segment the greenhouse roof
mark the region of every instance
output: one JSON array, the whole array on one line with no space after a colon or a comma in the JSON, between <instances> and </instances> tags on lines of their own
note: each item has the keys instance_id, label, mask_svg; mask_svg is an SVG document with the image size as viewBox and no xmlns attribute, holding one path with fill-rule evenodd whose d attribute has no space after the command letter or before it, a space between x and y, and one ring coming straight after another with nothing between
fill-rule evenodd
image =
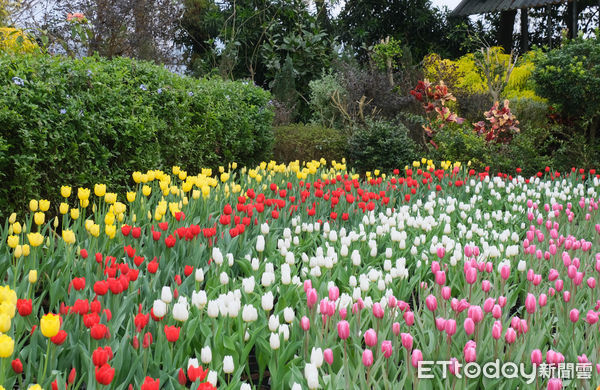
<instances>
[{"instance_id":1,"label":"greenhouse roof","mask_svg":"<svg viewBox=\"0 0 600 390\"><path fill-rule=\"evenodd\" d=\"M504 11L517 9L539 7L554 4L562 3L564 1L556 0L462 0L456 8L451 13L452 16L464 16L476 14L481 14L491 12Z\"/></svg>"}]
</instances>

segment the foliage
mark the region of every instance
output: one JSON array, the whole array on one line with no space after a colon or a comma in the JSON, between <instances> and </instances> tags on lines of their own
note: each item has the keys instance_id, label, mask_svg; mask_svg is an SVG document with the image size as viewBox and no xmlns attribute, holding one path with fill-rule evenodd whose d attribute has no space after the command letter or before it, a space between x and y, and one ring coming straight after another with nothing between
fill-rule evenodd
<instances>
[{"instance_id":1,"label":"foliage","mask_svg":"<svg viewBox=\"0 0 600 390\"><path fill-rule=\"evenodd\" d=\"M32 53L38 51L39 47L35 41L35 40L21 30L9 27L0 27L0 53Z\"/></svg>"},{"instance_id":2,"label":"foliage","mask_svg":"<svg viewBox=\"0 0 600 390\"><path fill-rule=\"evenodd\" d=\"M487 142L505 143L506 144L510 143L514 135L519 132L519 128L516 126L520 123L511 112L509 105L509 100L505 99L502 108L499 107L499 102L496 101L490 110L484 113L485 119L490 123L491 127L487 129L487 125L484 121L480 121L474 124L476 133L483 136Z\"/></svg>"},{"instance_id":3,"label":"foliage","mask_svg":"<svg viewBox=\"0 0 600 390\"><path fill-rule=\"evenodd\" d=\"M536 93L548 99L549 103L564 117L576 118L583 128L594 126L589 130L594 130L598 127L597 120L600 114L600 68L600 36L587 38L579 37L565 43L562 47L554 49L546 53L540 53L536 60L533 76L535 83Z\"/></svg>"},{"instance_id":4,"label":"foliage","mask_svg":"<svg viewBox=\"0 0 600 390\"><path fill-rule=\"evenodd\" d=\"M404 166L412 161L417 155L417 146L409 136L407 128L402 124L397 121L391 121L367 119L364 125L358 125L354 128L351 136L348 142L348 156L350 165L360 171L366 171L374 169L379 169L388 170Z\"/></svg>"},{"instance_id":5,"label":"foliage","mask_svg":"<svg viewBox=\"0 0 600 390\"><path fill-rule=\"evenodd\" d=\"M344 102L348 101L348 91L343 87L339 77L330 72L323 74L321 78L314 80L309 83L310 91L310 107L312 111L312 120L314 123L324 127L339 128L343 126L344 119L343 114L335 103L340 101Z\"/></svg>"},{"instance_id":6,"label":"foliage","mask_svg":"<svg viewBox=\"0 0 600 390\"><path fill-rule=\"evenodd\" d=\"M274 140L273 159L284 162L317 160L322 159L340 161L346 156L347 137L338 130L316 125L305 125L300 123L277 127L274 130L275 142Z\"/></svg>"},{"instance_id":7,"label":"foliage","mask_svg":"<svg viewBox=\"0 0 600 390\"><path fill-rule=\"evenodd\" d=\"M390 63L395 63L401 57L402 53L401 41L389 36L383 39L373 47L373 53L372 57L375 63L381 70L385 70L392 67Z\"/></svg>"},{"instance_id":8,"label":"foliage","mask_svg":"<svg viewBox=\"0 0 600 390\"><path fill-rule=\"evenodd\" d=\"M548 104L542 101L528 98L516 98L514 99L510 99L510 105L514 115L518 118L521 125L531 128L537 128L548 127L549 121L548 114L549 116Z\"/></svg>"},{"instance_id":9,"label":"foliage","mask_svg":"<svg viewBox=\"0 0 600 390\"><path fill-rule=\"evenodd\" d=\"M481 57L481 53L469 53L454 61L447 59L443 59L438 55L434 53L424 58L424 76L433 82L444 81L457 94L467 94L488 93L489 89L486 78L478 63L477 56ZM534 62L537 52L530 52L520 58L512 69L505 85L501 88L502 92L499 96L504 96L508 98L527 98L539 101L543 100L535 94L530 80L535 67ZM490 67L496 69L493 81L498 82L507 77L506 66L510 61L510 54L503 54L503 49L499 47L492 47L488 57Z\"/></svg>"},{"instance_id":10,"label":"foliage","mask_svg":"<svg viewBox=\"0 0 600 390\"><path fill-rule=\"evenodd\" d=\"M449 92L448 87L441 80L438 85L432 85L427 79L418 82L416 86L410 93L417 101L422 102L426 117L426 123L422 125L424 131L423 135L423 139L427 141L437 148L436 144L432 141L435 133L441 131L447 124L454 123L460 124L465 120L459 117L448 107L448 103L456 101L456 98Z\"/></svg>"},{"instance_id":11,"label":"foliage","mask_svg":"<svg viewBox=\"0 0 600 390\"><path fill-rule=\"evenodd\" d=\"M5 185L0 190L0 208L5 210L24 196L56 198L56 184L89 185L102 175L110 178L112 185L122 185L132 172L146 166L159 167L185 163L196 170L201 166L216 166L234 161L255 163L269 157L272 140L271 125L272 111L268 105L269 93L248 83L193 79L178 76L160 67L123 58L111 60L94 57L79 60L59 57L24 55L13 56L3 55L0 59L0 81L4 87L0 108L0 146L0 171Z\"/></svg>"}]
</instances>

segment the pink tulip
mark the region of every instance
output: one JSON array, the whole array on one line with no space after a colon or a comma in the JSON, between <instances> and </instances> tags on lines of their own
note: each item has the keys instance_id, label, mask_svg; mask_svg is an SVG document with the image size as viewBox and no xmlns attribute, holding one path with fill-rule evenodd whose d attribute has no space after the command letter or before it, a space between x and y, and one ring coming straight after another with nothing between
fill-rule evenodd
<instances>
[{"instance_id":1,"label":"pink tulip","mask_svg":"<svg viewBox=\"0 0 600 390\"><path fill-rule=\"evenodd\" d=\"M332 349L328 348L323 351L324 359L329 365L332 365L334 360Z\"/></svg>"},{"instance_id":2,"label":"pink tulip","mask_svg":"<svg viewBox=\"0 0 600 390\"><path fill-rule=\"evenodd\" d=\"M576 309L572 309L569 314L570 321L573 323L576 323L579 319L579 311Z\"/></svg>"},{"instance_id":3,"label":"pink tulip","mask_svg":"<svg viewBox=\"0 0 600 390\"><path fill-rule=\"evenodd\" d=\"M563 294L563 298L565 302L569 302L570 301L571 293L568 291L564 291Z\"/></svg>"},{"instance_id":4,"label":"pink tulip","mask_svg":"<svg viewBox=\"0 0 600 390\"><path fill-rule=\"evenodd\" d=\"M499 319L501 317L502 313L502 309L498 304L494 305L494 306L492 310L492 315L495 319Z\"/></svg>"},{"instance_id":5,"label":"pink tulip","mask_svg":"<svg viewBox=\"0 0 600 390\"><path fill-rule=\"evenodd\" d=\"M548 279L550 281L556 281L554 280L558 279L559 275L558 271L554 269L550 269Z\"/></svg>"},{"instance_id":6,"label":"pink tulip","mask_svg":"<svg viewBox=\"0 0 600 390\"><path fill-rule=\"evenodd\" d=\"M540 307L542 307L546 306L547 302L547 295L543 293L539 295L539 303Z\"/></svg>"},{"instance_id":7,"label":"pink tulip","mask_svg":"<svg viewBox=\"0 0 600 390\"><path fill-rule=\"evenodd\" d=\"M562 389L562 382L560 379L556 378L550 378L548 382L547 389L548 390L558 390Z\"/></svg>"},{"instance_id":8,"label":"pink tulip","mask_svg":"<svg viewBox=\"0 0 600 390\"><path fill-rule=\"evenodd\" d=\"M434 275L439 271L441 270L440 265L438 261L432 261L431 266L431 270Z\"/></svg>"},{"instance_id":9,"label":"pink tulip","mask_svg":"<svg viewBox=\"0 0 600 390\"><path fill-rule=\"evenodd\" d=\"M448 336L450 336L450 337L456 333L457 328L456 321L453 319L447 319L445 323L445 330Z\"/></svg>"},{"instance_id":10,"label":"pink tulip","mask_svg":"<svg viewBox=\"0 0 600 390\"><path fill-rule=\"evenodd\" d=\"M529 293L526 298L525 303L526 311L530 314L534 314L536 310L536 299L534 295L530 293Z\"/></svg>"},{"instance_id":11,"label":"pink tulip","mask_svg":"<svg viewBox=\"0 0 600 390\"><path fill-rule=\"evenodd\" d=\"M509 277L510 275L510 268L508 265L504 265L501 269L501 278L506 281Z\"/></svg>"},{"instance_id":12,"label":"pink tulip","mask_svg":"<svg viewBox=\"0 0 600 390\"><path fill-rule=\"evenodd\" d=\"M535 274L532 282L534 286L538 286L541 282L542 280L542 276L539 274Z\"/></svg>"},{"instance_id":13,"label":"pink tulip","mask_svg":"<svg viewBox=\"0 0 600 390\"><path fill-rule=\"evenodd\" d=\"M436 318L435 321L436 327L438 331L444 331L445 329L445 324L446 320L444 318L438 317L440 318Z\"/></svg>"},{"instance_id":14,"label":"pink tulip","mask_svg":"<svg viewBox=\"0 0 600 390\"><path fill-rule=\"evenodd\" d=\"M467 283L471 284L471 285L475 283L477 279L477 269L472 267L468 270L467 271L465 276L466 278Z\"/></svg>"},{"instance_id":15,"label":"pink tulip","mask_svg":"<svg viewBox=\"0 0 600 390\"><path fill-rule=\"evenodd\" d=\"M347 310L346 308L343 308L339 309L339 314L341 319L346 319L347 315Z\"/></svg>"},{"instance_id":16,"label":"pink tulip","mask_svg":"<svg viewBox=\"0 0 600 390\"><path fill-rule=\"evenodd\" d=\"M411 351L413 346L413 338L410 333L402 333L401 336L401 341L403 346L407 351Z\"/></svg>"},{"instance_id":17,"label":"pink tulip","mask_svg":"<svg viewBox=\"0 0 600 390\"><path fill-rule=\"evenodd\" d=\"M437 254L438 258L443 259L445 255L446 251L444 247L439 247L437 250Z\"/></svg>"},{"instance_id":18,"label":"pink tulip","mask_svg":"<svg viewBox=\"0 0 600 390\"><path fill-rule=\"evenodd\" d=\"M410 311L408 311L403 314L403 317L405 321L408 326L412 326L414 323L414 313Z\"/></svg>"},{"instance_id":19,"label":"pink tulip","mask_svg":"<svg viewBox=\"0 0 600 390\"><path fill-rule=\"evenodd\" d=\"M379 302L375 302L377 303L374 303L372 308L373 314L376 318L380 319L383 318L384 314L384 311Z\"/></svg>"},{"instance_id":20,"label":"pink tulip","mask_svg":"<svg viewBox=\"0 0 600 390\"><path fill-rule=\"evenodd\" d=\"M557 279L555 282L555 288L558 292L562 291L564 284L563 280L561 279Z\"/></svg>"},{"instance_id":21,"label":"pink tulip","mask_svg":"<svg viewBox=\"0 0 600 390\"><path fill-rule=\"evenodd\" d=\"M506 297L502 296L501 295L498 299L498 303L502 309L505 305L506 305L507 301Z\"/></svg>"},{"instance_id":22,"label":"pink tulip","mask_svg":"<svg viewBox=\"0 0 600 390\"><path fill-rule=\"evenodd\" d=\"M465 331L469 336L473 334L475 329L475 325L474 321L470 318L469 317L464 320L464 327Z\"/></svg>"},{"instance_id":23,"label":"pink tulip","mask_svg":"<svg viewBox=\"0 0 600 390\"><path fill-rule=\"evenodd\" d=\"M396 307L397 305L397 299L392 295L391 294L388 298L388 308L392 309Z\"/></svg>"},{"instance_id":24,"label":"pink tulip","mask_svg":"<svg viewBox=\"0 0 600 390\"><path fill-rule=\"evenodd\" d=\"M423 356L421 351L419 349L415 349L412 353L412 357L411 362L413 367L417 368L419 363L419 362L423 360Z\"/></svg>"},{"instance_id":25,"label":"pink tulip","mask_svg":"<svg viewBox=\"0 0 600 390\"><path fill-rule=\"evenodd\" d=\"M594 277L590 277L587 279L587 283L588 287L592 289L596 287L596 279Z\"/></svg>"},{"instance_id":26,"label":"pink tulip","mask_svg":"<svg viewBox=\"0 0 600 390\"><path fill-rule=\"evenodd\" d=\"M451 296L451 288L448 286L443 286L441 290L441 295L443 299L447 301Z\"/></svg>"},{"instance_id":27,"label":"pink tulip","mask_svg":"<svg viewBox=\"0 0 600 390\"><path fill-rule=\"evenodd\" d=\"M366 346L372 347L376 345L377 343L377 336L376 331L371 328L365 332L364 338Z\"/></svg>"},{"instance_id":28,"label":"pink tulip","mask_svg":"<svg viewBox=\"0 0 600 390\"><path fill-rule=\"evenodd\" d=\"M599 314L591 310L589 310L586 315L586 322L591 325L592 325L598 322L599 318Z\"/></svg>"},{"instance_id":29,"label":"pink tulip","mask_svg":"<svg viewBox=\"0 0 600 390\"><path fill-rule=\"evenodd\" d=\"M339 321L337 325L338 335L342 340L346 340L349 336L349 331L350 333L349 327L349 323L345 320L341 320L343 321Z\"/></svg>"},{"instance_id":30,"label":"pink tulip","mask_svg":"<svg viewBox=\"0 0 600 390\"><path fill-rule=\"evenodd\" d=\"M310 321L308 317L307 316L303 316L300 321L301 328L305 331L308 331L310 328Z\"/></svg>"},{"instance_id":31,"label":"pink tulip","mask_svg":"<svg viewBox=\"0 0 600 390\"><path fill-rule=\"evenodd\" d=\"M464 253L467 258L469 258L473 255L473 251L471 247L471 246L468 245L464 247ZM599 232L600 234L600 231Z\"/></svg>"},{"instance_id":32,"label":"pink tulip","mask_svg":"<svg viewBox=\"0 0 600 390\"><path fill-rule=\"evenodd\" d=\"M489 313L491 312L495 304L495 299L493 298L487 298L484 302L483 308L484 312Z\"/></svg>"},{"instance_id":33,"label":"pink tulip","mask_svg":"<svg viewBox=\"0 0 600 390\"><path fill-rule=\"evenodd\" d=\"M391 341L387 340L383 340L385 341L382 341L381 349L383 354L385 358L389 358L392 355L393 349Z\"/></svg>"},{"instance_id":34,"label":"pink tulip","mask_svg":"<svg viewBox=\"0 0 600 390\"><path fill-rule=\"evenodd\" d=\"M584 275L582 272L577 272L574 279L574 282L576 286L580 286L582 284Z\"/></svg>"},{"instance_id":35,"label":"pink tulip","mask_svg":"<svg viewBox=\"0 0 600 390\"><path fill-rule=\"evenodd\" d=\"M491 285L490 281L488 280L483 280L482 283L482 290L487 293L488 292L490 291Z\"/></svg>"},{"instance_id":36,"label":"pink tulip","mask_svg":"<svg viewBox=\"0 0 600 390\"><path fill-rule=\"evenodd\" d=\"M502 330L502 325L499 321L495 321L495 322L492 328L492 336L495 340L499 340L501 336Z\"/></svg>"},{"instance_id":37,"label":"pink tulip","mask_svg":"<svg viewBox=\"0 0 600 390\"><path fill-rule=\"evenodd\" d=\"M310 288L311 290L312 286L312 281L310 279L306 279L308 280L305 280L303 285L305 293L307 293Z\"/></svg>"},{"instance_id":38,"label":"pink tulip","mask_svg":"<svg viewBox=\"0 0 600 390\"><path fill-rule=\"evenodd\" d=\"M430 310L431 312L435 312L437 308L437 301L436 297L430 294L426 299L426 305L429 311Z\"/></svg>"},{"instance_id":39,"label":"pink tulip","mask_svg":"<svg viewBox=\"0 0 600 390\"><path fill-rule=\"evenodd\" d=\"M309 308L312 308L316 303L318 299L316 289L312 288L309 288L306 294L307 296L307 304Z\"/></svg>"},{"instance_id":40,"label":"pink tulip","mask_svg":"<svg viewBox=\"0 0 600 390\"><path fill-rule=\"evenodd\" d=\"M363 352L362 358L362 362L365 367L370 367L373 363L373 354L371 350L369 349L365 349Z\"/></svg>"},{"instance_id":41,"label":"pink tulip","mask_svg":"<svg viewBox=\"0 0 600 390\"><path fill-rule=\"evenodd\" d=\"M467 348L464 352L464 358L466 363L475 362L476 360L476 349L474 348Z\"/></svg>"},{"instance_id":42,"label":"pink tulip","mask_svg":"<svg viewBox=\"0 0 600 390\"><path fill-rule=\"evenodd\" d=\"M340 293L338 287L334 286L332 286L329 290L329 300L335 302L339 297Z\"/></svg>"},{"instance_id":43,"label":"pink tulip","mask_svg":"<svg viewBox=\"0 0 600 390\"><path fill-rule=\"evenodd\" d=\"M542 360L542 352L538 349L536 349L531 352L531 360L532 364L537 365L541 364Z\"/></svg>"},{"instance_id":44,"label":"pink tulip","mask_svg":"<svg viewBox=\"0 0 600 390\"><path fill-rule=\"evenodd\" d=\"M577 272L577 268L573 265L569 265L571 266L568 266L567 273L569 278L572 279L574 278Z\"/></svg>"},{"instance_id":45,"label":"pink tulip","mask_svg":"<svg viewBox=\"0 0 600 390\"><path fill-rule=\"evenodd\" d=\"M435 274L435 281L437 285L443 286L446 282L446 275L444 271L437 271Z\"/></svg>"},{"instance_id":46,"label":"pink tulip","mask_svg":"<svg viewBox=\"0 0 600 390\"><path fill-rule=\"evenodd\" d=\"M473 305L468 308L468 317L472 319L474 323L478 323L482 321L483 317L483 313L481 307L477 305Z\"/></svg>"},{"instance_id":47,"label":"pink tulip","mask_svg":"<svg viewBox=\"0 0 600 390\"><path fill-rule=\"evenodd\" d=\"M459 371L459 365L458 360L454 357L453 356L450 360L449 370L452 375L457 375L457 374Z\"/></svg>"},{"instance_id":48,"label":"pink tulip","mask_svg":"<svg viewBox=\"0 0 600 390\"><path fill-rule=\"evenodd\" d=\"M516 333L514 329L512 328L508 328L505 334L505 341L509 344L511 344L515 342L516 338Z\"/></svg>"},{"instance_id":49,"label":"pink tulip","mask_svg":"<svg viewBox=\"0 0 600 390\"><path fill-rule=\"evenodd\" d=\"M396 337L399 336L400 332L400 324L398 322L394 322L392 326L392 329L393 333Z\"/></svg>"}]
</instances>

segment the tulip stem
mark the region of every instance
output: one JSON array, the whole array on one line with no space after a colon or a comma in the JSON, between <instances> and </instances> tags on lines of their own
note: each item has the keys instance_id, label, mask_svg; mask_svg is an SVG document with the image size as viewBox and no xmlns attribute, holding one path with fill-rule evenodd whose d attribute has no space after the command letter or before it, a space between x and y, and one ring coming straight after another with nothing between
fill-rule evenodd
<instances>
[{"instance_id":1,"label":"tulip stem","mask_svg":"<svg viewBox=\"0 0 600 390\"><path fill-rule=\"evenodd\" d=\"M47 348L45 358L44 368L43 370L42 377L39 379L44 379L46 374L49 357L50 351L50 346L51 342L50 339L47 339Z\"/></svg>"},{"instance_id":2,"label":"tulip stem","mask_svg":"<svg viewBox=\"0 0 600 390\"><path fill-rule=\"evenodd\" d=\"M346 389L348 389L350 388L349 381L349 370L348 363L347 344L347 340L344 340L344 358L345 362L344 363L345 369L345 373Z\"/></svg>"}]
</instances>

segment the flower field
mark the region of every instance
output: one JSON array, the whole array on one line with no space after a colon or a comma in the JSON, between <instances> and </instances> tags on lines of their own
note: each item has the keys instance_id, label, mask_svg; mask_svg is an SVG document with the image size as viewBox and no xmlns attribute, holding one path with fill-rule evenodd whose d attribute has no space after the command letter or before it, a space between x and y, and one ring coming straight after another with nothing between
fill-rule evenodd
<instances>
[{"instance_id":1,"label":"flower field","mask_svg":"<svg viewBox=\"0 0 600 390\"><path fill-rule=\"evenodd\" d=\"M424 159L394 172L369 172L364 177L347 170L345 163L320 161L282 165L270 162L254 168L222 167L218 172L205 169L195 177L176 166L170 171L133 172L130 192L118 195L99 183L93 188L57 188L65 201L57 206L43 200L30 200L28 215L11 215L0 230L0 343L0 389L205 389L222 388L435 389L596 388L600 382L599 288L600 258L597 239L600 232L599 195L600 177L593 169L556 172L546 167L533 177L522 177L517 167L514 172L494 175L446 161L439 164ZM532 382L517 374L494 378L467 375L468 362L483 364L497 360L523 364L527 372L538 370ZM418 367L426 361L447 361L451 364L430 366L431 379L420 376Z\"/></svg>"}]
</instances>

